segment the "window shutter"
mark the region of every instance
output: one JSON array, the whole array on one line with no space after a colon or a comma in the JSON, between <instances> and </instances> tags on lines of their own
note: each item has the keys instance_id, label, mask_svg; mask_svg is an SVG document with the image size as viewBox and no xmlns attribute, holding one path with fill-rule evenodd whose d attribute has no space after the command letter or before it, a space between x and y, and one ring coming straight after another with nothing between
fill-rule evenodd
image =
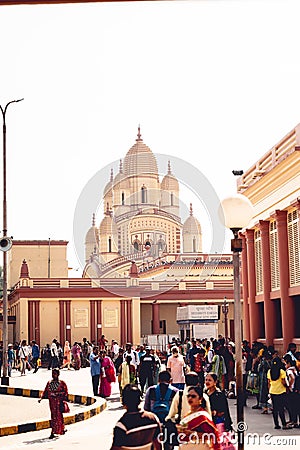
<instances>
[{"instance_id":1,"label":"window shutter","mask_svg":"<svg viewBox=\"0 0 300 450\"><path fill-rule=\"evenodd\" d=\"M298 212L296 209L288 213L288 245L289 255L290 277L290 286L299 285L300 283L300 258L299 254L300 246L300 238L299 234L300 232Z\"/></svg>"},{"instance_id":2,"label":"window shutter","mask_svg":"<svg viewBox=\"0 0 300 450\"><path fill-rule=\"evenodd\" d=\"M271 223L270 221L270 252L271 274L271 289L274 290L278 289L280 286L279 270L278 251L278 239L276 222L272 221Z\"/></svg>"},{"instance_id":3,"label":"window shutter","mask_svg":"<svg viewBox=\"0 0 300 450\"><path fill-rule=\"evenodd\" d=\"M254 235L255 245L255 259L256 279L256 292L257 294L262 293L263 289L262 282L262 256L261 239L261 235L260 230L256 230Z\"/></svg>"}]
</instances>

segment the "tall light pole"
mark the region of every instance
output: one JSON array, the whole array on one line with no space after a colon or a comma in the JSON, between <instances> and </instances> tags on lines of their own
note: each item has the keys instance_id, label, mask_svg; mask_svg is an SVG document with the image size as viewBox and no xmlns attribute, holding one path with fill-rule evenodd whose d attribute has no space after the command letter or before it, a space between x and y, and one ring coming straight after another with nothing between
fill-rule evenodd
<instances>
[{"instance_id":1,"label":"tall light pole","mask_svg":"<svg viewBox=\"0 0 300 450\"><path fill-rule=\"evenodd\" d=\"M9 385L8 368L8 358L7 360L8 352L8 301L7 278L7 252L11 246L11 240L7 236L7 211L6 188L6 115L7 109L10 104L19 102L23 100L23 99L14 100L7 103L4 108L0 105L1 110L3 119L3 236L0 242L0 248L3 252L3 329L3 374L1 378L1 384L5 385Z\"/></svg>"},{"instance_id":2,"label":"tall light pole","mask_svg":"<svg viewBox=\"0 0 300 450\"><path fill-rule=\"evenodd\" d=\"M244 432L247 428L244 421L244 397L243 388L242 365L242 338L241 315L240 280L240 253L242 250L242 240L238 236L240 230L248 225L253 215L253 207L249 199L241 194L224 199L221 203L220 213L222 221L227 228L231 229L234 237L231 241L231 249L233 253L234 285L234 319L236 358L236 378L237 400L237 422L238 444L238 450L244 450Z\"/></svg>"},{"instance_id":3,"label":"tall light pole","mask_svg":"<svg viewBox=\"0 0 300 450\"><path fill-rule=\"evenodd\" d=\"M228 319L229 305L225 296L224 299L222 306L222 312L224 316L225 336L225 343L227 346L228 342Z\"/></svg>"}]
</instances>

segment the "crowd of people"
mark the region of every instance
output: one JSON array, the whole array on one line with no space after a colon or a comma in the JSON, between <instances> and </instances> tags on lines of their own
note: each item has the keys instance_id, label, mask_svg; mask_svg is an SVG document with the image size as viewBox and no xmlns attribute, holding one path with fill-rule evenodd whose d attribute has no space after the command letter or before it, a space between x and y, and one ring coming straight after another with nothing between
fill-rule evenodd
<instances>
[{"instance_id":1,"label":"crowd of people","mask_svg":"<svg viewBox=\"0 0 300 450\"><path fill-rule=\"evenodd\" d=\"M111 450L116 450L121 443L129 448L134 448L133 442L139 439L140 444L148 448L171 450L175 447L187 449L223 448L230 449L235 448L231 441L233 429L227 399L236 397L235 375L235 343L220 336L216 339L187 339L182 343L175 337L170 344L165 359L166 370L162 370L161 358L156 362L157 353L149 347L140 346L133 350L132 345L127 343L125 350L120 348L116 366L119 382L121 399L127 411L115 427ZM242 344L243 378L243 400L246 407L249 396L253 396L257 400L253 408L264 414L273 413L274 428L286 430L300 427L300 352L296 352L296 345L291 343L282 358L272 346L267 347L261 343L255 341L250 348L249 341L244 340ZM140 409L140 403L144 399L144 411ZM126 369L126 376L121 375ZM204 436L209 438L203 441Z\"/></svg>"},{"instance_id":2,"label":"crowd of people","mask_svg":"<svg viewBox=\"0 0 300 450\"><path fill-rule=\"evenodd\" d=\"M228 405L228 398L236 398L235 379L235 343L220 335L217 339L187 339L183 342L175 338L169 343L167 351L163 352L146 345L133 346L129 341L122 349L114 339L110 344L103 334L98 342L91 343L85 338L80 342L75 342L71 347L67 340L63 346L55 339L41 351L34 340L28 346L25 340L14 346L8 345L9 375L15 367L23 376L31 367L35 373L40 365L52 371L52 379L45 388L42 398L49 398L52 428L51 437L64 433L62 401L67 399L67 385L59 380L59 369L78 370L82 367L90 367L93 395L109 399L112 391L112 383L118 382L120 398L126 410L124 415L115 427L111 450L117 449L120 445L130 448L137 439L147 448L171 450L176 446L186 449L220 448L220 437L227 439L227 448L231 448L230 439L232 431L232 422ZM282 358L272 346L267 347L261 343L255 341L251 347L245 339L242 343L243 400L246 407L249 396L256 398L256 404L251 407L264 415L272 412L275 429L300 428L300 352L297 352L296 344L291 343ZM209 434L209 442L199 442L200 437ZM191 448L191 435L196 441ZM145 409L140 410L140 405L143 400Z\"/></svg>"}]
</instances>

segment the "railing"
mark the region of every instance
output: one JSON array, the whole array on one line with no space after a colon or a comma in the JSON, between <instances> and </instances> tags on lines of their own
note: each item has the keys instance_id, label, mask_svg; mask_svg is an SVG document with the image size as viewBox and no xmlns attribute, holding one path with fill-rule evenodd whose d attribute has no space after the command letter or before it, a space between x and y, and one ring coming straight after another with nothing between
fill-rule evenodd
<instances>
[{"instance_id":1,"label":"railing","mask_svg":"<svg viewBox=\"0 0 300 450\"><path fill-rule=\"evenodd\" d=\"M299 149L300 139L300 134L299 136L300 128L300 123L278 143L273 147L266 153L249 169L238 179L237 183L237 187L238 191L242 191L246 189L252 185L260 178L269 172L278 164L287 157L295 151Z\"/></svg>"}]
</instances>

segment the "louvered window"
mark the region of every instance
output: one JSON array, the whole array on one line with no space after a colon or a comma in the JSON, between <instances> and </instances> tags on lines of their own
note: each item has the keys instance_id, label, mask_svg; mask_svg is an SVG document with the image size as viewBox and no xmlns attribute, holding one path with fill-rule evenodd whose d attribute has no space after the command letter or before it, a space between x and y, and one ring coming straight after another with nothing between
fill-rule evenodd
<instances>
[{"instance_id":1,"label":"louvered window","mask_svg":"<svg viewBox=\"0 0 300 450\"><path fill-rule=\"evenodd\" d=\"M299 254L300 248L300 232L298 211L296 209L288 213L288 235L289 255L290 277L290 284L291 286L300 284L300 258Z\"/></svg>"},{"instance_id":2,"label":"louvered window","mask_svg":"<svg viewBox=\"0 0 300 450\"><path fill-rule=\"evenodd\" d=\"M256 292L257 294L262 293L263 289L262 284L262 260L261 239L261 235L260 230L256 230L254 235L255 237L255 259L256 279Z\"/></svg>"},{"instance_id":3,"label":"louvered window","mask_svg":"<svg viewBox=\"0 0 300 450\"><path fill-rule=\"evenodd\" d=\"M275 290L279 288L280 284L279 272L278 249L278 239L276 222L272 221L271 223L270 221L270 252L271 274L271 286L272 290Z\"/></svg>"}]
</instances>

